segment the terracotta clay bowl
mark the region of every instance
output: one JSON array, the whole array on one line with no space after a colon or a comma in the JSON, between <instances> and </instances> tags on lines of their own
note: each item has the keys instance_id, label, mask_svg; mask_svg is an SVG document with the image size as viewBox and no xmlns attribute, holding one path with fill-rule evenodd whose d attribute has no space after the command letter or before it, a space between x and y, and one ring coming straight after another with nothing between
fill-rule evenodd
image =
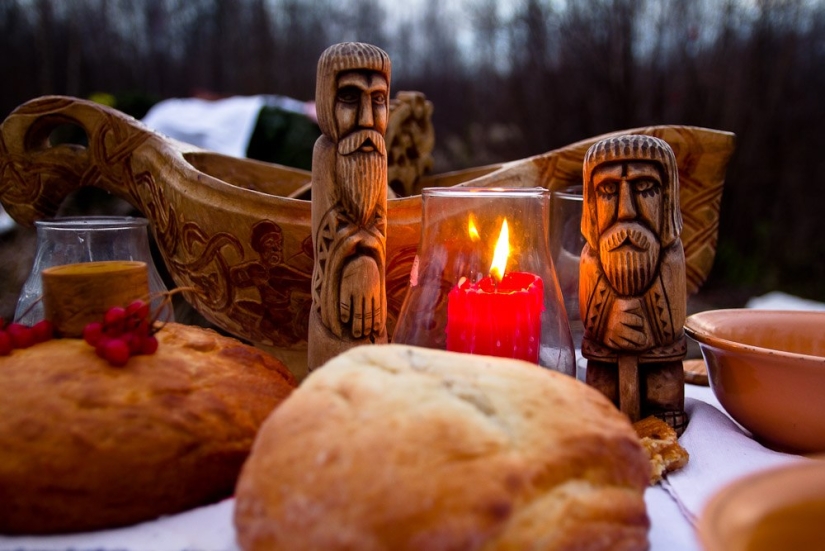
<instances>
[{"instance_id":1,"label":"terracotta clay bowl","mask_svg":"<svg viewBox=\"0 0 825 551\"><path fill-rule=\"evenodd\" d=\"M699 538L706 551L805 551L822 548L823 540L822 521L825 517L825 461L806 461L758 472L739 479L726 486L711 498L701 515L698 527Z\"/></svg>"},{"instance_id":2,"label":"terracotta clay bowl","mask_svg":"<svg viewBox=\"0 0 825 551\"><path fill-rule=\"evenodd\" d=\"M711 310L690 316L685 323L686 334L698 341L708 367L710 384L715 395L727 412L761 442L774 449L798 453L825 452L825 312L753 310L749 309Z\"/></svg>"}]
</instances>

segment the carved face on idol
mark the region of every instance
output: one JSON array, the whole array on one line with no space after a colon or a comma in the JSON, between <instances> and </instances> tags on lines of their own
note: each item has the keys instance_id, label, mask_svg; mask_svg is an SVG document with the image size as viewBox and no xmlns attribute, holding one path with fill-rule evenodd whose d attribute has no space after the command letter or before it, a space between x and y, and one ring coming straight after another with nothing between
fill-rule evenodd
<instances>
[{"instance_id":1,"label":"carved face on idol","mask_svg":"<svg viewBox=\"0 0 825 551\"><path fill-rule=\"evenodd\" d=\"M663 198L662 177L658 163L639 161L606 163L594 169L592 178L596 199L597 224L599 231L599 257L607 279L620 296L640 296L650 284L658 269L663 210Z\"/></svg>"},{"instance_id":2,"label":"carved face on idol","mask_svg":"<svg viewBox=\"0 0 825 551\"><path fill-rule=\"evenodd\" d=\"M381 195L386 193L386 175L387 165L384 135L387 127L389 112L387 79L376 71L344 71L338 76L334 112L335 122L339 139L336 171L341 201L355 222L363 226L369 225L374 215Z\"/></svg>"},{"instance_id":3,"label":"carved face on idol","mask_svg":"<svg viewBox=\"0 0 825 551\"><path fill-rule=\"evenodd\" d=\"M358 151L368 152L378 149L383 143L383 137L386 131L389 113L388 94L388 84L386 78L379 73L371 71L347 71L340 74L338 78L334 113L339 139L339 153L345 155ZM379 134L381 145L373 142L376 137L372 133Z\"/></svg>"}]
</instances>

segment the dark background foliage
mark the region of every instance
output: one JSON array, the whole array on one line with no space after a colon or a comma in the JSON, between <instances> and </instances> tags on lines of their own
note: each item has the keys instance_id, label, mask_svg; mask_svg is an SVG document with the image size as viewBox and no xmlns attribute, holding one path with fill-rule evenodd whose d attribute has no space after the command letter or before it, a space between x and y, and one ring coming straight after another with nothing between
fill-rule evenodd
<instances>
[{"instance_id":1,"label":"dark background foliage","mask_svg":"<svg viewBox=\"0 0 825 551\"><path fill-rule=\"evenodd\" d=\"M0 113L3 117L27 99L53 93L87 97L100 92L113 95L116 107L140 118L155 100L206 92L219 95L280 94L303 100L313 100L316 58L330 44L346 40L368 41L383 47L393 59L393 90L420 90L434 103L437 137L436 172L526 157L605 132L653 124L699 125L737 133L737 149L729 168L722 208L719 248L713 272L702 292L718 304L733 304L748 296L776 289L825 301L825 239L821 238L825 195L825 132L825 4L808 0L493 0L383 2L369 0L0 0ZM19 235L3 236L3 256L21 250Z\"/></svg>"}]
</instances>

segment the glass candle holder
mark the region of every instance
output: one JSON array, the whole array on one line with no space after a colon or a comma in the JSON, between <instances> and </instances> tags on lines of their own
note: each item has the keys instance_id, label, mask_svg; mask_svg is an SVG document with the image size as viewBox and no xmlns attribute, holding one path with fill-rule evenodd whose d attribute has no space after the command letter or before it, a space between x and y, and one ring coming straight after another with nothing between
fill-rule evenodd
<instances>
[{"instance_id":1,"label":"glass candle holder","mask_svg":"<svg viewBox=\"0 0 825 551\"><path fill-rule=\"evenodd\" d=\"M581 253L586 241L581 231L582 208L583 204L582 186L572 186L552 193L552 201L550 243L553 261L563 297L575 348L580 349L584 330L580 314L579 297L579 268Z\"/></svg>"},{"instance_id":2,"label":"glass candle holder","mask_svg":"<svg viewBox=\"0 0 825 551\"><path fill-rule=\"evenodd\" d=\"M142 218L109 216L91 216L87 217L68 217L36 221L37 248L32 268L19 296L15 313L15 322L32 324L44 318L44 310L42 302L43 286L41 273L43 269L69 264L117 260L130 261L141 261L147 264L149 291L154 298L152 302L153 309L161 307L162 295L167 289L153 262L148 241L148 221ZM167 302L160 319L173 320L172 307Z\"/></svg>"},{"instance_id":3,"label":"glass candle holder","mask_svg":"<svg viewBox=\"0 0 825 551\"><path fill-rule=\"evenodd\" d=\"M422 191L422 231L421 240L410 278L410 284L393 336L393 342L460 352L522 359L571 375L575 375L575 354L564 305L550 254L549 237L550 192L544 189L428 188Z\"/></svg>"}]
</instances>

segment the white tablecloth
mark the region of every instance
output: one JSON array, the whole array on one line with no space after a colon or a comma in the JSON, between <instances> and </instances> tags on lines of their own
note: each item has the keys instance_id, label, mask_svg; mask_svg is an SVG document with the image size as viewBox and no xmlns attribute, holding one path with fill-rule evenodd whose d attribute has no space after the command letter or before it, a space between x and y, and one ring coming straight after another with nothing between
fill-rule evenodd
<instances>
[{"instance_id":1,"label":"white tablecloth","mask_svg":"<svg viewBox=\"0 0 825 551\"><path fill-rule=\"evenodd\" d=\"M728 483L747 474L784 463L801 460L799 456L784 454L767 449L752 439L748 433L728 417L709 387L686 385L686 407L691 422L679 442L691 454L688 464L681 470L671 474L660 484L647 490L645 497L651 524L650 538L652 551L692 551L702 549L693 530L705 504L717 491Z\"/></svg>"},{"instance_id":2,"label":"white tablecloth","mask_svg":"<svg viewBox=\"0 0 825 551\"><path fill-rule=\"evenodd\" d=\"M756 443L724 413L709 388L686 385L686 408L690 416L690 424L680 440L691 456L687 466L680 471L669 475L663 483L647 490L645 497L651 522L650 551L698 551L700 547L693 528L703 506L712 494L728 482L751 472L801 458L771 451ZM0 551L115 551L238 551L232 522L233 500L228 499L219 503L135 526L92 533L42 537L0 537Z\"/></svg>"}]
</instances>

